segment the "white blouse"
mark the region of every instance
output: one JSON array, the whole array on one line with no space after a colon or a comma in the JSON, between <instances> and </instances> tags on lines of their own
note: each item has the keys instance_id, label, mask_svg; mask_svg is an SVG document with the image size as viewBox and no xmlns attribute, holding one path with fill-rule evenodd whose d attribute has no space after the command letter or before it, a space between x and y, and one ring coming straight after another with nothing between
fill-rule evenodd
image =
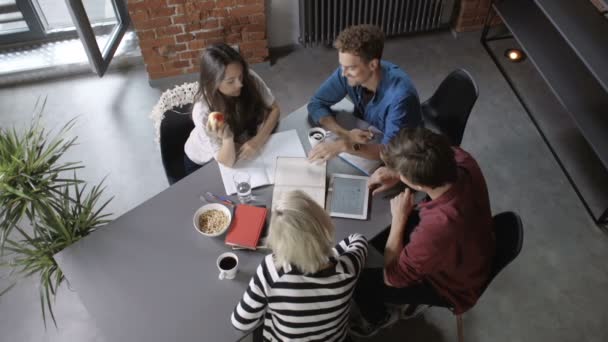
<instances>
[{"instance_id":1,"label":"white blouse","mask_svg":"<svg viewBox=\"0 0 608 342\"><path fill-rule=\"evenodd\" d=\"M211 113L209 106L204 99L201 99L194 104L192 112L192 117L195 127L191 132L189 137L184 146L184 150L189 159L196 163L201 165L207 162L212 158L216 158L221 146L221 140L220 138L208 133L207 128L208 115ZM262 99L266 106L270 107L275 101L273 94L259 75L250 69L249 72L259 91Z\"/></svg>"}]
</instances>

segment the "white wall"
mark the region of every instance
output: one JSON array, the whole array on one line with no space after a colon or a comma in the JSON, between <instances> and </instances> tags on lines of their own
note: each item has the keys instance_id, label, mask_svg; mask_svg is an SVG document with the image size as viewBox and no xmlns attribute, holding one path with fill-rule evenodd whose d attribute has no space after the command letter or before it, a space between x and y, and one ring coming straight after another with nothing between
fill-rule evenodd
<instances>
[{"instance_id":1,"label":"white wall","mask_svg":"<svg viewBox=\"0 0 608 342\"><path fill-rule=\"evenodd\" d=\"M266 0L267 15L268 31L267 29L269 47L277 47L298 44L299 27L298 6L298 0Z\"/></svg>"}]
</instances>

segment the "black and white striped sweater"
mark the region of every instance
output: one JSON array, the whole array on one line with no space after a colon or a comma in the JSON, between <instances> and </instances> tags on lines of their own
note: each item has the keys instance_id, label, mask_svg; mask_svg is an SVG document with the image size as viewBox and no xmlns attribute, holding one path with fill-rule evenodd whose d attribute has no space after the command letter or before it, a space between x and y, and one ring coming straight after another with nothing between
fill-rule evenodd
<instances>
[{"instance_id":1,"label":"black and white striped sweater","mask_svg":"<svg viewBox=\"0 0 608 342\"><path fill-rule=\"evenodd\" d=\"M277 268L274 263L272 254L266 256L250 282L247 290L231 316L232 323L238 330L252 330L262 319L264 326L264 341L342 341L346 338L350 305L350 300L353 294L356 282L365 263L367 255L367 240L361 234L352 234L341 242L334 248L333 267L313 274L304 274L289 265Z\"/></svg>"}]
</instances>

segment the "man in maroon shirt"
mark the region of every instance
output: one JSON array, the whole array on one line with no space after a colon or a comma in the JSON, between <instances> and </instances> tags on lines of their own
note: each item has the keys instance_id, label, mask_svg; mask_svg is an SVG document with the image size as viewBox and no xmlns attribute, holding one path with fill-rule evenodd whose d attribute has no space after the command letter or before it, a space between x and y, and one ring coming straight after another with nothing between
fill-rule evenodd
<instances>
[{"instance_id":1,"label":"man in maroon shirt","mask_svg":"<svg viewBox=\"0 0 608 342\"><path fill-rule=\"evenodd\" d=\"M376 194L403 182L408 188L391 200L392 223L384 246L384 269L366 269L361 276L355 292L355 300L363 317L351 325L351 333L360 336L370 336L399 319L399 311L386 309L385 303L397 305L409 304L410 314L415 307L432 305L452 308L455 314L463 313L475 304L482 292L489 278L495 247L489 198L485 180L477 163L468 153L457 147L450 147L446 138L423 128L402 130L383 150L382 158L387 166L379 169L370 177L369 184ZM413 193L411 189L426 193L430 199L421 203L414 209Z\"/></svg>"}]
</instances>

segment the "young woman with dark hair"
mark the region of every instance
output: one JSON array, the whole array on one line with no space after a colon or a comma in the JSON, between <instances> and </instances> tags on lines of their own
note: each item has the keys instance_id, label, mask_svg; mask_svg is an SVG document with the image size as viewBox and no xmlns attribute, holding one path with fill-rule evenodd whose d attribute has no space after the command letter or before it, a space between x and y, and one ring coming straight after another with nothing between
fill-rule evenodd
<instances>
[{"instance_id":1,"label":"young woman with dark hair","mask_svg":"<svg viewBox=\"0 0 608 342\"><path fill-rule=\"evenodd\" d=\"M228 45L222 43L209 46L201 54L199 86L192 114L195 127L187 141L184 148L186 156L184 162L187 174L192 173L212 158L224 165L230 167L239 159L248 159L254 157L263 146L278 123L279 115L279 108L271 92L264 82L254 71L250 70L247 64L239 53ZM218 111L222 115L211 114Z\"/></svg>"}]
</instances>

